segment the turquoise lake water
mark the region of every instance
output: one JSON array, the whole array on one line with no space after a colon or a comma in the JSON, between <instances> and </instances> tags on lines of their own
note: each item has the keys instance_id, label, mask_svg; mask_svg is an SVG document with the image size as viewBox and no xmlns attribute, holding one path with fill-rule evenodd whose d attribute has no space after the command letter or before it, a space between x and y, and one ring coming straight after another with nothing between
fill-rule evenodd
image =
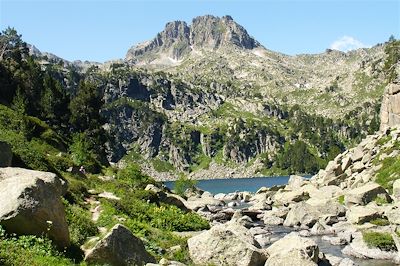
<instances>
[{"instance_id":1,"label":"turquoise lake water","mask_svg":"<svg viewBox=\"0 0 400 266\"><path fill-rule=\"evenodd\" d=\"M264 186L267 187L271 187L277 185L282 185L287 184L290 176L278 176L274 177L268 177L246 178L218 179L206 180L199 180L196 186L201 189L207 191L211 192L212 194L223 193L228 193L238 191L243 191L256 192L260 188ZM173 189L174 185L174 181L168 181L163 183L169 188Z\"/></svg>"}]
</instances>

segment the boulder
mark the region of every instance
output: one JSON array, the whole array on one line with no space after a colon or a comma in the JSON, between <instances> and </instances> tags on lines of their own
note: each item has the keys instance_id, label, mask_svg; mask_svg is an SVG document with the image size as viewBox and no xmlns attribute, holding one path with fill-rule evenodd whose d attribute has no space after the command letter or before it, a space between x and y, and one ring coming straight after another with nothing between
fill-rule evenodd
<instances>
[{"instance_id":1,"label":"boulder","mask_svg":"<svg viewBox=\"0 0 400 266\"><path fill-rule=\"evenodd\" d=\"M19 234L30 234L40 236L44 234L48 235L58 247L63 248L69 245L70 241L68 228L65 217L64 207L61 201L61 196L63 193L64 182L53 173L30 170L19 168L9 168L0 168L0 224L4 227L7 232Z\"/></svg>"},{"instance_id":2,"label":"boulder","mask_svg":"<svg viewBox=\"0 0 400 266\"><path fill-rule=\"evenodd\" d=\"M249 231L243 226L236 223L227 223L229 224L218 225L213 227L209 230L191 238L188 241L189 254L194 263L204 265L210 264L221 265L246 265L250 266L264 265L267 258L265 254L259 249L259 245Z\"/></svg>"},{"instance_id":3,"label":"boulder","mask_svg":"<svg viewBox=\"0 0 400 266\"><path fill-rule=\"evenodd\" d=\"M279 191L274 195L273 199L276 205L285 205L291 203L304 201L308 199L309 199L309 194L299 189L300 190L290 191Z\"/></svg>"},{"instance_id":4,"label":"boulder","mask_svg":"<svg viewBox=\"0 0 400 266\"><path fill-rule=\"evenodd\" d=\"M263 221L265 225L282 225L284 223L284 219L279 217L274 216L270 216L270 215L266 213L263 218Z\"/></svg>"},{"instance_id":5,"label":"boulder","mask_svg":"<svg viewBox=\"0 0 400 266\"><path fill-rule=\"evenodd\" d=\"M387 217L389 222L392 224L400 225L400 211L398 207L393 207L385 212L386 217Z\"/></svg>"},{"instance_id":6,"label":"boulder","mask_svg":"<svg viewBox=\"0 0 400 266\"><path fill-rule=\"evenodd\" d=\"M319 249L316 243L312 239L300 237L296 232L292 232L274 243L266 250L269 255L266 265L315 265L318 263Z\"/></svg>"},{"instance_id":7,"label":"boulder","mask_svg":"<svg viewBox=\"0 0 400 266\"><path fill-rule=\"evenodd\" d=\"M347 157L344 157L342 161L341 168L343 172L347 170L348 169L352 162L352 160L350 156L345 156Z\"/></svg>"},{"instance_id":8,"label":"boulder","mask_svg":"<svg viewBox=\"0 0 400 266\"><path fill-rule=\"evenodd\" d=\"M351 157L352 162L354 163L361 160L363 158L364 154L363 149L361 145L360 145L355 148L354 149L352 154Z\"/></svg>"},{"instance_id":9,"label":"boulder","mask_svg":"<svg viewBox=\"0 0 400 266\"><path fill-rule=\"evenodd\" d=\"M155 263L156 261L145 249L142 241L131 233L127 228L120 224L116 224L106 236L102 239L91 249L86 252L85 259L88 263L99 264L108 264L113 266L122 265L144 265L147 263Z\"/></svg>"},{"instance_id":10,"label":"boulder","mask_svg":"<svg viewBox=\"0 0 400 266\"><path fill-rule=\"evenodd\" d=\"M318 264L311 259L308 255L307 253L302 250L297 249L293 249L283 253L277 253L270 256L267 261L265 265L266 266L291 266L295 265L308 266L317 266Z\"/></svg>"},{"instance_id":11,"label":"boulder","mask_svg":"<svg viewBox=\"0 0 400 266\"><path fill-rule=\"evenodd\" d=\"M11 166L12 158L12 152L11 147L8 143L0 141L0 167L7 167Z\"/></svg>"},{"instance_id":12,"label":"boulder","mask_svg":"<svg viewBox=\"0 0 400 266\"><path fill-rule=\"evenodd\" d=\"M370 221L374 219L379 218L382 216L382 211L381 211L374 207L370 206L353 206L347 211L346 215L347 219L350 223L357 224L362 224Z\"/></svg>"},{"instance_id":13,"label":"boulder","mask_svg":"<svg viewBox=\"0 0 400 266\"><path fill-rule=\"evenodd\" d=\"M322 201L317 205L312 205L305 202L301 202L292 207L287 216L284 222L284 226L305 226L310 228L322 217L327 215L334 216L343 216L345 213L345 208L337 202L333 201Z\"/></svg>"},{"instance_id":14,"label":"boulder","mask_svg":"<svg viewBox=\"0 0 400 266\"><path fill-rule=\"evenodd\" d=\"M224 202L213 198L214 197L198 198L194 197L190 197L185 203L186 207L189 209L196 211L199 209L208 205L215 206L224 205Z\"/></svg>"},{"instance_id":15,"label":"boulder","mask_svg":"<svg viewBox=\"0 0 400 266\"><path fill-rule=\"evenodd\" d=\"M382 197L384 198L389 202L391 202L391 199L389 195L385 189L378 184L373 182L370 182L360 187L358 187L349 191L345 194L345 204L350 206L356 204L361 205L365 205L372 201L378 197Z\"/></svg>"},{"instance_id":16,"label":"boulder","mask_svg":"<svg viewBox=\"0 0 400 266\"><path fill-rule=\"evenodd\" d=\"M305 180L304 177L295 175L291 175L288 181L288 183L285 188L285 190L294 190L298 189L303 185Z\"/></svg>"},{"instance_id":17,"label":"boulder","mask_svg":"<svg viewBox=\"0 0 400 266\"><path fill-rule=\"evenodd\" d=\"M368 259L391 260L395 260L397 257L397 252L384 251L379 249L380 248L372 248L368 247L366 243L363 240L362 233L360 232L356 232L355 234L354 232L354 237L353 241L342 250L342 253L346 255L351 256L358 258Z\"/></svg>"}]
</instances>

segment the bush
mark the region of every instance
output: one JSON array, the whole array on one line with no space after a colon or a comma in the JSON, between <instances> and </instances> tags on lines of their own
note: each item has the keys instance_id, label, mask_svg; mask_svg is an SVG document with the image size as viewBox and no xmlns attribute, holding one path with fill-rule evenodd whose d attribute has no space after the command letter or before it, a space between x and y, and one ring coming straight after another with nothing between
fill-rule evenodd
<instances>
[{"instance_id":1,"label":"bush","mask_svg":"<svg viewBox=\"0 0 400 266\"><path fill-rule=\"evenodd\" d=\"M88 237L95 236L98 232L97 228L93 221L91 220L89 212L83 209L79 206L75 204L71 205L66 201L64 199L64 203L66 210L66 217L69 228L70 236L72 244L79 246L83 244Z\"/></svg>"},{"instance_id":2,"label":"bush","mask_svg":"<svg viewBox=\"0 0 400 266\"><path fill-rule=\"evenodd\" d=\"M378 226L383 226L390 225L390 222L386 219L381 218L377 218L375 219L370 221L370 223Z\"/></svg>"},{"instance_id":3,"label":"bush","mask_svg":"<svg viewBox=\"0 0 400 266\"><path fill-rule=\"evenodd\" d=\"M0 226L0 265L28 265L32 266L51 265L73 265L72 261L64 257L62 253L56 250L49 239L30 235L24 236L6 235L4 230Z\"/></svg>"},{"instance_id":4,"label":"bush","mask_svg":"<svg viewBox=\"0 0 400 266\"><path fill-rule=\"evenodd\" d=\"M140 170L139 166L135 164L129 164L126 168L119 170L117 174L117 180L120 185L124 185L130 188L136 189L141 188L143 189L149 183L156 183L153 179L148 176L143 174Z\"/></svg>"},{"instance_id":5,"label":"bush","mask_svg":"<svg viewBox=\"0 0 400 266\"><path fill-rule=\"evenodd\" d=\"M370 247L374 248L378 248L385 251L396 251L397 249L394 241L391 235L389 233L371 232L373 231L367 232L363 232L363 239L366 244Z\"/></svg>"},{"instance_id":6,"label":"bush","mask_svg":"<svg viewBox=\"0 0 400 266\"><path fill-rule=\"evenodd\" d=\"M179 195L183 197L187 189L195 189L195 185L197 184L197 181L192 179L188 179L186 176L182 175L181 175L178 180L175 181L174 188L174 192Z\"/></svg>"}]
</instances>

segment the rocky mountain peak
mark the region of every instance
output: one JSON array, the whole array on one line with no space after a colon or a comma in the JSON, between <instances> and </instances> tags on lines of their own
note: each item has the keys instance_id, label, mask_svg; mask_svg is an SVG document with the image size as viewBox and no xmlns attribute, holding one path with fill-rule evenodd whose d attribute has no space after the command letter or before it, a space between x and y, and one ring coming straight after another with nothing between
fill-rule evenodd
<instances>
[{"instance_id":1,"label":"rocky mountain peak","mask_svg":"<svg viewBox=\"0 0 400 266\"><path fill-rule=\"evenodd\" d=\"M210 48L215 49L225 45L233 45L245 49L252 49L261 45L256 40L251 37L243 27L235 22L231 16L224 16L221 18L209 15L194 18L191 27L191 44L196 47L205 48Z\"/></svg>"},{"instance_id":2,"label":"rocky mountain peak","mask_svg":"<svg viewBox=\"0 0 400 266\"><path fill-rule=\"evenodd\" d=\"M255 39L251 37L243 27L235 22L231 16L218 17L210 15L195 17L189 27L184 21L178 21L168 22L162 32L158 33L154 39L135 46L127 51L126 59L132 61L138 61L147 56L152 58L157 57L161 58L166 57L173 60L179 60L192 51L193 48L202 49L217 49L224 46L235 46L244 49L251 49L261 46Z\"/></svg>"}]
</instances>

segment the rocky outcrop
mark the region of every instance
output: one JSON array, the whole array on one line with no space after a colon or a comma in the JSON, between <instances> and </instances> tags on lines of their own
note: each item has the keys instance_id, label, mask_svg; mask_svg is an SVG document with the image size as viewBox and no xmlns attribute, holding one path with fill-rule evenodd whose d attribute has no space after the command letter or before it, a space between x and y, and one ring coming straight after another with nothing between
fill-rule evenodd
<instances>
[{"instance_id":1,"label":"rocky outcrop","mask_svg":"<svg viewBox=\"0 0 400 266\"><path fill-rule=\"evenodd\" d=\"M11 166L12 158L12 151L10 146L8 143L0 141L0 167L7 167Z\"/></svg>"},{"instance_id":2,"label":"rocky outcrop","mask_svg":"<svg viewBox=\"0 0 400 266\"><path fill-rule=\"evenodd\" d=\"M0 168L0 224L4 227L7 232L19 234L31 234L40 236L46 233L51 238L58 247L63 248L69 245L70 241L68 228L65 217L64 207L61 201L61 196L63 193L63 181L53 173L36 171L19 168L12 168Z\"/></svg>"},{"instance_id":3,"label":"rocky outcrop","mask_svg":"<svg viewBox=\"0 0 400 266\"><path fill-rule=\"evenodd\" d=\"M176 21L167 23L164 30L158 34L153 40L139 44L128 50L126 59L134 62L144 56L157 55L160 57L164 56L173 60L179 60L194 49L218 49L219 47L232 45L244 49L251 49L261 46L258 42L248 35L247 31L233 20L231 16L225 16L221 18L209 15L194 18L192 23L189 27L184 21Z\"/></svg>"},{"instance_id":4,"label":"rocky outcrop","mask_svg":"<svg viewBox=\"0 0 400 266\"><path fill-rule=\"evenodd\" d=\"M106 235L91 249L86 252L85 259L88 263L101 264L105 264L114 266L125 265L144 265L147 263L152 263L156 261L154 257L153 257L145 250L144 245L140 239L136 237L125 227L123 225L117 224L112 228L110 232Z\"/></svg>"},{"instance_id":5,"label":"rocky outcrop","mask_svg":"<svg viewBox=\"0 0 400 266\"><path fill-rule=\"evenodd\" d=\"M259 245L245 227L238 224L232 224L232 223L213 227L209 230L205 232L193 237L188 240L188 244L190 256L194 263L199 264L231 265L256 266L264 265L267 258L263 251L258 248Z\"/></svg>"},{"instance_id":6,"label":"rocky outcrop","mask_svg":"<svg viewBox=\"0 0 400 266\"><path fill-rule=\"evenodd\" d=\"M382 130L388 127L400 125L400 84L390 83L386 87L382 102L381 108L381 112L380 116L381 122L380 129Z\"/></svg>"}]
</instances>

